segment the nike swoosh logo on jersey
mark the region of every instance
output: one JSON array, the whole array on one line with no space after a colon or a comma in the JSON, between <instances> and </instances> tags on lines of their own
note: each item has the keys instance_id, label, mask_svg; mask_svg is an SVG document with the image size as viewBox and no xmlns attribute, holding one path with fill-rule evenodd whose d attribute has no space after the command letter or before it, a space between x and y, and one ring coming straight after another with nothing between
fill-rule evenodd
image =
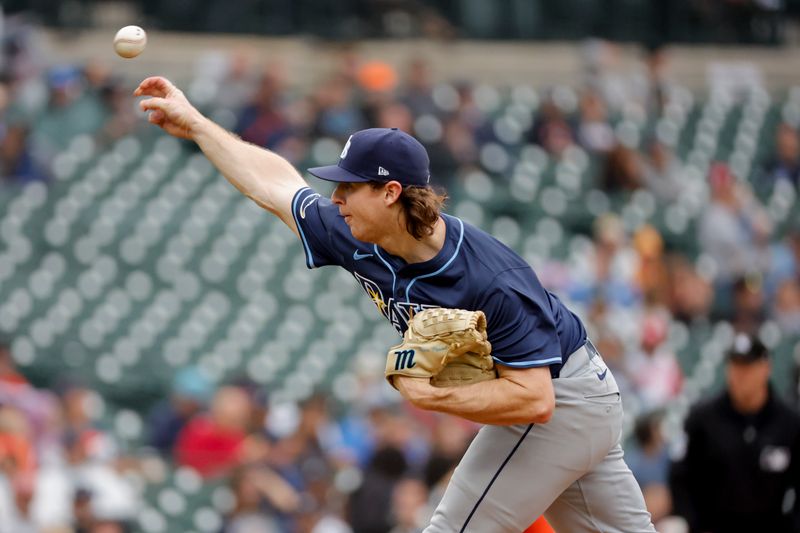
<instances>
[{"instance_id":1,"label":"nike swoosh logo on jersey","mask_svg":"<svg viewBox=\"0 0 800 533\"><path fill-rule=\"evenodd\" d=\"M357 250L355 250L353 255L353 259L357 261L370 257L371 257L375 254L368 253L362 254Z\"/></svg>"},{"instance_id":2,"label":"nike swoosh logo on jersey","mask_svg":"<svg viewBox=\"0 0 800 533\"><path fill-rule=\"evenodd\" d=\"M606 377L608 369L606 368L602 373L598 373L596 374L599 380L603 381Z\"/></svg>"}]
</instances>

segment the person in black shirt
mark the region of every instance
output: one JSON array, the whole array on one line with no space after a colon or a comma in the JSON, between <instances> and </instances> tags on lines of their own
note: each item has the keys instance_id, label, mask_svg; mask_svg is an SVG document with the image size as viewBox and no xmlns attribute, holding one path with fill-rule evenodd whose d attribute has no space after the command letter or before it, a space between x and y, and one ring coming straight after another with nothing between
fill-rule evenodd
<instances>
[{"instance_id":1,"label":"person in black shirt","mask_svg":"<svg viewBox=\"0 0 800 533\"><path fill-rule=\"evenodd\" d=\"M685 423L687 442L684 456L672 464L671 481L675 514L685 517L692 533L728 533L761 531L775 533L800 531L800 447L800 416L780 399L769 383L771 365L767 348L755 337L739 333L727 354L726 371L726 388L718 395L693 407Z\"/></svg>"}]
</instances>

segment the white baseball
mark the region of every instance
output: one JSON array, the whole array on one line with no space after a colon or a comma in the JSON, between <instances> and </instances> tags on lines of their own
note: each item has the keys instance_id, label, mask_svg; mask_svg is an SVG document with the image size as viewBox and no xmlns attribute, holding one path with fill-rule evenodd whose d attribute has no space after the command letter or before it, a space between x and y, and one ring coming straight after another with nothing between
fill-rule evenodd
<instances>
[{"instance_id":1,"label":"white baseball","mask_svg":"<svg viewBox=\"0 0 800 533\"><path fill-rule=\"evenodd\" d=\"M145 31L139 26L132 25L121 28L116 34L113 42L116 53L123 58L132 58L138 56L145 48L147 41L147 37Z\"/></svg>"}]
</instances>

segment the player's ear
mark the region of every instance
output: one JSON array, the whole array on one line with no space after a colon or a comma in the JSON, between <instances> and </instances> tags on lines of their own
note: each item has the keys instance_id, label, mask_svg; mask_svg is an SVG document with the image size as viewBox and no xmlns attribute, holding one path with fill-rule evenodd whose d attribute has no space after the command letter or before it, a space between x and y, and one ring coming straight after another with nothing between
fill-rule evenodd
<instances>
[{"instance_id":1,"label":"player's ear","mask_svg":"<svg viewBox=\"0 0 800 533\"><path fill-rule=\"evenodd\" d=\"M402 185L397 181L393 180L386 183L384 187L384 200L387 206L395 203L399 198L402 192Z\"/></svg>"}]
</instances>

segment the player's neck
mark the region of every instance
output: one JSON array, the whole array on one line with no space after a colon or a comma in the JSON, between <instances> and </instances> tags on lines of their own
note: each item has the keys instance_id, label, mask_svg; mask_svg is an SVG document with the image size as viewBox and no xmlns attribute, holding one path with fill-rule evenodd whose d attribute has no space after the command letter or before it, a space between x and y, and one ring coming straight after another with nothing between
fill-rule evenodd
<instances>
[{"instance_id":1,"label":"player's neck","mask_svg":"<svg viewBox=\"0 0 800 533\"><path fill-rule=\"evenodd\" d=\"M446 233L446 225L442 217L439 217L434 226L434 230L432 234L419 240L416 239L406 231L404 224L399 224L396 230L393 234L388 235L377 244L391 254L400 257L410 264L423 262L432 259L437 255L444 245Z\"/></svg>"}]
</instances>

